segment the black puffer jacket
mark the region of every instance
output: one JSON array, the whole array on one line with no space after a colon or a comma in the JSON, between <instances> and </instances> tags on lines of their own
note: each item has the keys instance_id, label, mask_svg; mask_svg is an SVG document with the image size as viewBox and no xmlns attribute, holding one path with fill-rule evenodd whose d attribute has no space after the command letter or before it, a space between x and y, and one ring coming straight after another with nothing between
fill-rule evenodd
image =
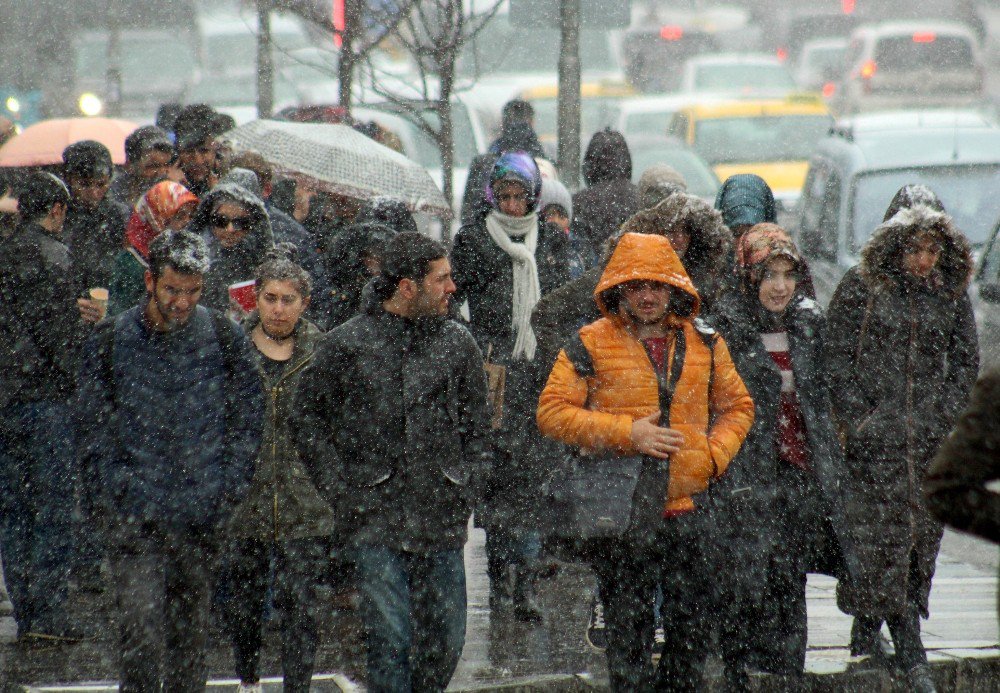
<instances>
[{"instance_id":1,"label":"black puffer jacket","mask_svg":"<svg viewBox=\"0 0 1000 693\"><path fill-rule=\"evenodd\" d=\"M302 374L291 429L301 455L320 494L333 506L338 519L338 533L363 544L374 544L412 552L464 546L474 490L488 470L490 460L489 426L482 356L467 329L447 318L412 321L389 313L376 301L370 300L363 313L331 331L321 340L312 366Z\"/></svg>"},{"instance_id":2,"label":"black puffer jacket","mask_svg":"<svg viewBox=\"0 0 1000 693\"><path fill-rule=\"evenodd\" d=\"M575 194L572 201L574 215L571 225L573 232L589 246L590 258L585 260L589 266L602 256L603 243L617 232L622 224L639 210L638 188L631 182L632 160L627 144L622 134L608 129L595 134L589 144L584 158L583 173L587 188Z\"/></svg>"},{"instance_id":3,"label":"black puffer jacket","mask_svg":"<svg viewBox=\"0 0 1000 693\"><path fill-rule=\"evenodd\" d=\"M862 574L853 584L841 582L837 591L841 608L851 614L882 616L903 613L909 599L927 616L928 598L942 531L940 524L927 513L922 487L928 465L965 404L978 371L977 335L970 301L966 291L972 266L969 244L947 216L923 204L900 211L878 228L862 252L861 264L846 273L829 305L827 352L834 411L846 438L847 462L852 484L848 514ZM900 269L904 250L916 234L926 231L940 236L943 248L935 270L929 280L917 280Z\"/></svg>"},{"instance_id":4,"label":"black puffer jacket","mask_svg":"<svg viewBox=\"0 0 1000 693\"><path fill-rule=\"evenodd\" d=\"M782 513L786 500L796 494L781 485L792 477L779 473L779 466L789 464L778 456L778 422L781 405L781 373L759 336L765 328L765 314L757 299L734 289L718 299L710 319L727 343L736 368L756 405L754 424L741 449L712 491L723 550L735 556L733 579L743 579L743 589L755 590L763 579L761 571L767 569L769 557L779 554L791 543L783 539L787 531L798 532L804 528L788 526ZM830 522L811 529L818 542L827 541L819 561L809 566L810 572L843 573L845 555L854 569L853 554L840 552L850 546L844 507L849 484L842 450L831 417L830 395L826 376L823 343L825 320L816 301L800 294L793 299L779 323L787 332L796 393L805 426L810 456L810 468L821 491L824 505L805 515L826 517ZM792 511L789 516L803 515Z\"/></svg>"},{"instance_id":5,"label":"black puffer jacket","mask_svg":"<svg viewBox=\"0 0 1000 693\"><path fill-rule=\"evenodd\" d=\"M109 286L115 259L124 246L125 227L131 212L128 208L106 196L95 208L84 208L78 205L70 205L62 233L71 253L73 284L76 292L81 295L89 288Z\"/></svg>"},{"instance_id":6,"label":"black puffer jacket","mask_svg":"<svg viewBox=\"0 0 1000 693\"><path fill-rule=\"evenodd\" d=\"M232 284L252 279L256 268L264 261L266 252L273 247L272 232L269 217L262 201L250 191L236 184L223 182L218 184L202 198L188 230L200 235L207 241L212 257L211 268L204 278L205 286L201 304L223 311L228 310L230 300L227 288ZM210 217L220 201L236 201L251 213L252 224L248 233L236 246L226 249L219 244L212 232Z\"/></svg>"}]
</instances>

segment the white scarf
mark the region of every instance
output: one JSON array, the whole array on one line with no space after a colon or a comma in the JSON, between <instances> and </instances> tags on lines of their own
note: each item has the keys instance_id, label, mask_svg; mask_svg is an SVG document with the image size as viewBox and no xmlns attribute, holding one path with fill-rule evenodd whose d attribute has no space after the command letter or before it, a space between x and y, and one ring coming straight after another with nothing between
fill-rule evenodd
<instances>
[{"instance_id":1,"label":"white scarf","mask_svg":"<svg viewBox=\"0 0 1000 693\"><path fill-rule=\"evenodd\" d=\"M532 212L523 217L511 217L493 209L486 219L486 228L494 243L510 257L513 263L513 289L512 328L517 332L512 357L533 361L536 349L536 339L530 322L531 314L540 297L541 292L535 255L538 238L538 216ZM511 237L523 237L523 243L513 242Z\"/></svg>"}]
</instances>

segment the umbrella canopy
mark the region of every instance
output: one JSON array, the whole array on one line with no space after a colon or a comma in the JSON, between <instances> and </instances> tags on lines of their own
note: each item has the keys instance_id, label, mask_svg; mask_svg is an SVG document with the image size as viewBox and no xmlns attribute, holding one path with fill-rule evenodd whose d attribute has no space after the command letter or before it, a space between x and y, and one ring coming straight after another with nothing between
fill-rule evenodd
<instances>
[{"instance_id":1,"label":"umbrella canopy","mask_svg":"<svg viewBox=\"0 0 1000 693\"><path fill-rule=\"evenodd\" d=\"M388 196L403 201L413 212L427 212L447 219L453 214L444 196L425 169L405 156L376 142L345 124L305 123L265 120L256 120L228 132L221 139L230 142L235 150L254 150L282 173L307 177L329 192L359 199L370 199L381 196Z\"/></svg>"},{"instance_id":2,"label":"umbrella canopy","mask_svg":"<svg viewBox=\"0 0 1000 693\"><path fill-rule=\"evenodd\" d=\"M124 140L137 128L136 124L126 120L102 118L71 118L40 121L26 128L21 134L14 137L0 148L0 167L27 167L62 164L62 151L71 144L85 140L95 140L102 143L110 150L113 162L120 165L125 163Z\"/></svg>"}]
</instances>

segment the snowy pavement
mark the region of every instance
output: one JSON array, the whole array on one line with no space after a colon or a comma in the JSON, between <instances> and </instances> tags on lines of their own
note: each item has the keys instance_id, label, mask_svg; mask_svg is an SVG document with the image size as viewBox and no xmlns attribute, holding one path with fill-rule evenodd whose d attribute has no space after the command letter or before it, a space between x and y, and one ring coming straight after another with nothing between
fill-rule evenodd
<instances>
[{"instance_id":1,"label":"snowy pavement","mask_svg":"<svg viewBox=\"0 0 1000 693\"><path fill-rule=\"evenodd\" d=\"M490 616L482 531L474 530L466 552L469 603L467 644L449 690L585 690L604 687L606 672L603 655L586 646L583 637L593 579L585 567L565 566L556 577L540 581L539 594L547 618L538 627ZM924 636L941 690L1000 690L1000 650L997 646L997 549L974 540L948 535L940 558L931 596L931 618L923 624ZM24 648L12 642L16 631L12 619L3 617L0 621L0 678L0 691L114 691L115 654L113 629L105 627L97 641L70 647ZM847 650L851 620L836 608L834 580L812 575L808 586L809 644L807 663L812 690L895 690L885 672L856 672ZM331 598L313 690L320 693L363 690L363 658L356 617L341 601ZM222 636L215 630L208 662L214 679L208 691L235 691L237 681L232 679L232 658ZM265 692L280 691L275 630L270 630L264 655ZM110 612L104 597L91 599L94 619L104 624ZM760 681L761 690L771 690L770 684Z\"/></svg>"}]
</instances>

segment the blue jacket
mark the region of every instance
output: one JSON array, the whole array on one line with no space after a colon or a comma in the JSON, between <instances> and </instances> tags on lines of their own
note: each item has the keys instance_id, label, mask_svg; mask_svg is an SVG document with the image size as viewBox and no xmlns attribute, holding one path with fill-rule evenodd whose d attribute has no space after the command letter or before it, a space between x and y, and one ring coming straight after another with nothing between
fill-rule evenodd
<instances>
[{"instance_id":1,"label":"blue jacket","mask_svg":"<svg viewBox=\"0 0 1000 693\"><path fill-rule=\"evenodd\" d=\"M212 530L225 520L248 487L259 450L264 413L263 391L246 334L234 323L216 333L216 326L224 319L199 306L186 325L172 333L153 332L145 323L142 305L100 324L85 348L79 376L76 410L79 454L84 474L114 521L135 522L164 531Z\"/></svg>"}]
</instances>

